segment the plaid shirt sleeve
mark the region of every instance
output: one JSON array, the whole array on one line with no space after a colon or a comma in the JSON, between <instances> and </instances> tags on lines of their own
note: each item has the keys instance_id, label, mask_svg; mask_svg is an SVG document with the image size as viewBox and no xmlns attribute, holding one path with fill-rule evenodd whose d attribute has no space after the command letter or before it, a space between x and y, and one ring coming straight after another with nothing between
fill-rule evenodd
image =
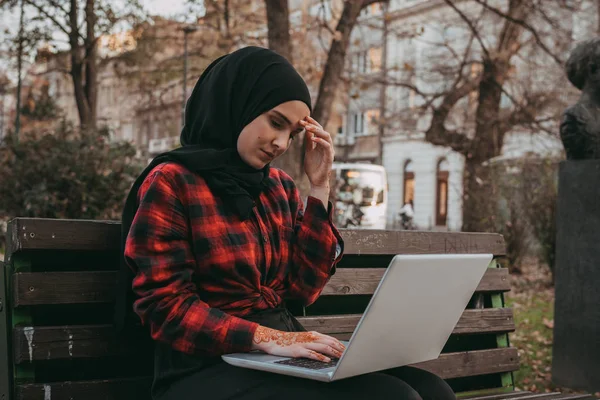
<instances>
[{"instance_id":1,"label":"plaid shirt sleeve","mask_svg":"<svg viewBox=\"0 0 600 400\"><path fill-rule=\"evenodd\" d=\"M303 203L295 186L286 181L285 187L291 188L288 196L290 203L290 208L295 215L295 225L291 251L291 264L288 277L288 297L301 300L305 305L310 305L317 299L330 278L335 272L335 265L343 256L343 240L332 221L333 207L330 201L327 210L319 199L309 196L307 200L306 209L303 209Z\"/></svg>"},{"instance_id":2,"label":"plaid shirt sleeve","mask_svg":"<svg viewBox=\"0 0 600 400\"><path fill-rule=\"evenodd\" d=\"M146 178L139 192L140 205L127 238L125 253L128 263L134 272L133 289L138 298L135 302L134 309L144 325L149 327L153 340L169 343L175 350L190 354L214 355L250 351L255 330L258 325L210 307L200 299L197 288L191 279L195 265L195 258L188 242L189 235L183 195L179 195L175 180L165 172L160 171L160 166Z\"/></svg>"}]
</instances>

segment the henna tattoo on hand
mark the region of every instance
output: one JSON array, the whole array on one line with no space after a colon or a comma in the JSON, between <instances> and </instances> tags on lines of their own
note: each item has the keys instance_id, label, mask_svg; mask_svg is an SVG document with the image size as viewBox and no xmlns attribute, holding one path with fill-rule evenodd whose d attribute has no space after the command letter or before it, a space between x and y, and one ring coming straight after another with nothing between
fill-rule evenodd
<instances>
[{"instance_id":1,"label":"henna tattoo on hand","mask_svg":"<svg viewBox=\"0 0 600 400\"><path fill-rule=\"evenodd\" d=\"M309 343L317 340L317 336L310 332L284 332L261 326L259 326L255 332L253 339L254 343L259 344L261 343L274 342L278 345L284 347L299 343Z\"/></svg>"}]
</instances>

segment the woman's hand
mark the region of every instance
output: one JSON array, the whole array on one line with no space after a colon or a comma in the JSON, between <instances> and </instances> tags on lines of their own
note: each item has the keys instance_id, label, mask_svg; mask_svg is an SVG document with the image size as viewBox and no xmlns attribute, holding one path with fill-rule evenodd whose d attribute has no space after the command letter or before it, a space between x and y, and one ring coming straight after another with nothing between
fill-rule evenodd
<instances>
[{"instance_id":1,"label":"woman's hand","mask_svg":"<svg viewBox=\"0 0 600 400\"><path fill-rule=\"evenodd\" d=\"M260 350L272 355L297 358L306 358L326 362L331 361L331 357L336 358L340 358L346 347L336 339L332 337L315 332L286 332L259 326L254 335L252 350Z\"/></svg>"},{"instance_id":2,"label":"woman's hand","mask_svg":"<svg viewBox=\"0 0 600 400\"><path fill-rule=\"evenodd\" d=\"M305 140L305 155L304 168L312 188L328 188L330 175L334 158L334 148L331 136L317 121L310 117L307 117L299 123L306 129Z\"/></svg>"}]
</instances>

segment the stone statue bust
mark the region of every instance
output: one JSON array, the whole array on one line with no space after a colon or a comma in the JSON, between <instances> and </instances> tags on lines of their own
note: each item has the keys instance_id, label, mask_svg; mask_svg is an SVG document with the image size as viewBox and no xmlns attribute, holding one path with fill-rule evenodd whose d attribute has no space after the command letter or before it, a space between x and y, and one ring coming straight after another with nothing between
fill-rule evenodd
<instances>
[{"instance_id":1,"label":"stone statue bust","mask_svg":"<svg viewBox=\"0 0 600 400\"><path fill-rule=\"evenodd\" d=\"M583 93L577 103L571 106L564 111L560 126L560 136L566 152L567 159L571 160L592 159L600 159L600 38L595 38L581 43L573 50L566 64L566 71L569 81Z\"/></svg>"}]
</instances>

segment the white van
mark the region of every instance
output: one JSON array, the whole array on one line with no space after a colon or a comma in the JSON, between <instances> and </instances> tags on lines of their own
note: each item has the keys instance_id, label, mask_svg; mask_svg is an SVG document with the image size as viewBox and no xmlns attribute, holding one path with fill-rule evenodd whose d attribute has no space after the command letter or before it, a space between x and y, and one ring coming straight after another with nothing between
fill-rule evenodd
<instances>
[{"instance_id":1,"label":"white van","mask_svg":"<svg viewBox=\"0 0 600 400\"><path fill-rule=\"evenodd\" d=\"M335 184L332 198L335 205L335 223L338 228L366 229L385 229L388 198L388 188L385 168L380 165L357 163L333 163L333 169L335 176Z\"/></svg>"}]
</instances>

